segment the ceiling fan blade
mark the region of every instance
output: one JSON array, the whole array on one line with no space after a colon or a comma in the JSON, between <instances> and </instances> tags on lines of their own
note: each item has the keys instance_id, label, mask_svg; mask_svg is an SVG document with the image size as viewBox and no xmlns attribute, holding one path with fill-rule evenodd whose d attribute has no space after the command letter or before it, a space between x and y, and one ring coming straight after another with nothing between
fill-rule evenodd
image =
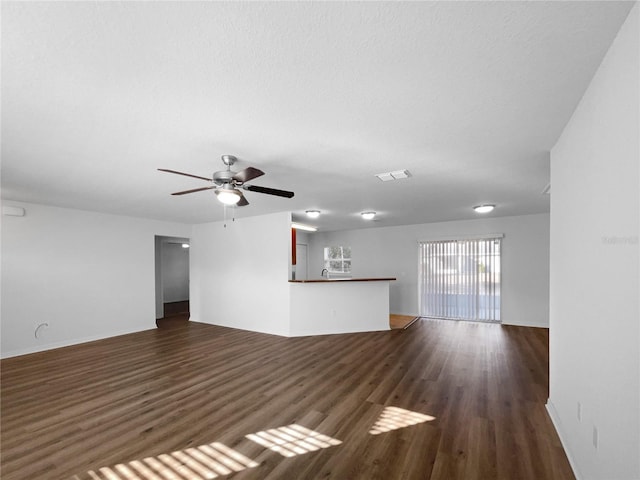
<instances>
[{"instance_id":1,"label":"ceiling fan blade","mask_svg":"<svg viewBox=\"0 0 640 480\"><path fill-rule=\"evenodd\" d=\"M200 176L190 174L173 170L165 169L160 169L160 168L157 170L161 171L191 177L200 179L205 180L210 182L213 180L212 179Z\"/></svg>"},{"instance_id":2,"label":"ceiling fan blade","mask_svg":"<svg viewBox=\"0 0 640 480\"><path fill-rule=\"evenodd\" d=\"M249 205L249 203L244 195L242 195L239 201L239 202L235 205L240 207Z\"/></svg>"},{"instance_id":3,"label":"ceiling fan blade","mask_svg":"<svg viewBox=\"0 0 640 480\"><path fill-rule=\"evenodd\" d=\"M232 178L236 181L242 183L247 182L260 176L264 175L264 172L260 170L253 167L249 167L236 173Z\"/></svg>"},{"instance_id":4,"label":"ceiling fan blade","mask_svg":"<svg viewBox=\"0 0 640 480\"><path fill-rule=\"evenodd\" d=\"M294 192L287 191L253 185L242 186L243 189L250 191L261 193L278 196L282 197L291 198L294 196Z\"/></svg>"},{"instance_id":5,"label":"ceiling fan blade","mask_svg":"<svg viewBox=\"0 0 640 480\"><path fill-rule=\"evenodd\" d=\"M215 188L217 187L211 186L207 187L203 187L189 190L172 193L171 195L182 195L211 189Z\"/></svg>"}]
</instances>

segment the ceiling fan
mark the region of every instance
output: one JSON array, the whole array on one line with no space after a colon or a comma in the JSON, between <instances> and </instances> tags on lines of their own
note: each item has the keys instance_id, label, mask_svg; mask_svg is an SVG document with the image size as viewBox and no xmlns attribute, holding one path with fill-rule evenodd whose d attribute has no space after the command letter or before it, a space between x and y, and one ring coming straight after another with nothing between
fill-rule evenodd
<instances>
[{"instance_id":1,"label":"ceiling fan","mask_svg":"<svg viewBox=\"0 0 640 480\"><path fill-rule=\"evenodd\" d=\"M172 195L181 195L193 193L201 191L214 189L218 200L225 205L230 205L245 206L249 204L241 191L243 190L289 198L294 197L294 192L253 185L247 185L246 183L265 174L264 172L254 167L248 167L238 172L231 171L231 167L238 161L236 157L232 155L222 155L222 162L227 166L226 170L219 171L215 172L211 178L200 176L168 169L157 169L160 171L187 176L207 181L213 183L214 185L203 187L172 193Z\"/></svg>"}]
</instances>

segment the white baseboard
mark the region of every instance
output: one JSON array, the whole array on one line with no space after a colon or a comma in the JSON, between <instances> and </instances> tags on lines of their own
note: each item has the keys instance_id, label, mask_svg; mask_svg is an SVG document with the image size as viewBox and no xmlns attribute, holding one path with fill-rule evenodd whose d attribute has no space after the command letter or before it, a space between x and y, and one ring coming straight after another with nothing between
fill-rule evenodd
<instances>
[{"instance_id":1,"label":"white baseboard","mask_svg":"<svg viewBox=\"0 0 640 480\"><path fill-rule=\"evenodd\" d=\"M139 330L125 330L112 332L80 338L72 339L25 348L1 352L0 357L2 359L35 353L61 348L104 339L143 331L138 329ZM155 328L150 326L150 329Z\"/></svg>"},{"instance_id":2,"label":"white baseboard","mask_svg":"<svg viewBox=\"0 0 640 480\"><path fill-rule=\"evenodd\" d=\"M575 476L576 480L582 480L583 478L573 458L570 450L566 441L564 437L563 430L561 427L561 423L556 409L553 403L548 399L546 404L546 408L551 420L558 435L561 443L563 447L571 468Z\"/></svg>"}]
</instances>

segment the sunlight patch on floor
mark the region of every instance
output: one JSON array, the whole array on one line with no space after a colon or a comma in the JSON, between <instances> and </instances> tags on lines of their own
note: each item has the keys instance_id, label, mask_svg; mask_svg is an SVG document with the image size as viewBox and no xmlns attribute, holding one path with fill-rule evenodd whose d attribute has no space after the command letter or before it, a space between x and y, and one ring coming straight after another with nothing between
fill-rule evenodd
<instances>
[{"instance_id":1,"label":"sunlight patch on floor","mask_svg":"<svg viewBox=\"0 0 640 480\"><path fill-rule=\"evenodd\" d=\"M290 425L246 435L246 438L255 442L269 449L286 457L291 457L341 444L341 441L327 436L296 424Z\"/></svg>"},{"instance_id":2,"label":"sunlight patch on floor","mask_svg":"<svg viewBox=\"0 0 640 480\"><path fill-rule=\"evenodd\" d=\"M395 407L387 406L383 411L369 433L373 435L376 435L390 431L434 420L435 417Z\"/></svg>"},{"instance_id":3,"label":"sunlight patch on floor","mask_svg":"<svg viewBox=\"0 0 640 480\"><path fill-rule=\"evenodd\" d=\"M111 468L107 467L101 468L96 472L92 470L88 472L89 477L94 480L208 480L258 466L258 463L219 442L196 447L134 461L124 464L119 464Z\"/></svg>"}]
</instances>

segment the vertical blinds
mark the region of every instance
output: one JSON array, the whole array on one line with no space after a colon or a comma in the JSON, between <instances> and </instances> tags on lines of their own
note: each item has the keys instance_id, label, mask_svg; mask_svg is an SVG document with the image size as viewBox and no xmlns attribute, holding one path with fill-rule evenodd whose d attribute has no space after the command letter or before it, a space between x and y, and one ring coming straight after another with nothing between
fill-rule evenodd
<instances>
[{"instance_id":1,"label":"vertical blinds","mask_svg":"<svg viewBox=\"0 0 640 480\"><path fill-rule=\"evenodd\" d=\"M453 240L420 242L420 315L428 317L483 321L500 321L500 263L501 237Z\"/></svg>"}]
</instances>

